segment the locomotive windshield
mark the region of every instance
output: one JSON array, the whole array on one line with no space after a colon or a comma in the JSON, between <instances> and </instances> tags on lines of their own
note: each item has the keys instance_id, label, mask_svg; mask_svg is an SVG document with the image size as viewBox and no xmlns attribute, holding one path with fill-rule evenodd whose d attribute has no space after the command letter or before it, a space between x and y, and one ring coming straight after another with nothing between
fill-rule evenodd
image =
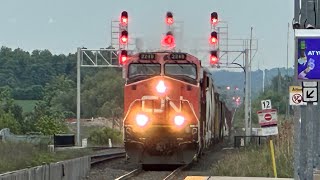
<instances>
[{"instance_id":1,"label":"locomotive windshield","mask_svg":"<svg viewBox=\"0 0 320 180\"><path fill-rule=\"evenodd\" d=\"M197 76L196 64L172 64L166 63L165 66L165 75L180 79L189 79L196 80Z\"/></svg>"},{"instance_id":2,"label":"locomotive windshield","mask_svg":"<svg viewBox=\"0 0 320 180\"><path fill-rule=\"evenodd\" d=\"M137 77L140 76L151 76L160 75L161 69L161 65L157 63L147 64L149 63L133 63L129 65L128 77L131 78Z\"/></svg>"}]
</instances>

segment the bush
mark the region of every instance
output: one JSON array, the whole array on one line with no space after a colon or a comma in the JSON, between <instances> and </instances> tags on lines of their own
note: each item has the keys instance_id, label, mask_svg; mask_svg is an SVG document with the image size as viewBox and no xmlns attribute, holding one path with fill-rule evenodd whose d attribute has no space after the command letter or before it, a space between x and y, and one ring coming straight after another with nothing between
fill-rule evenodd
<instances>
[{"instance_id":1,"label":"bush","mask_svg":"<svg viewBox=\"0 0 320 180\"><path fill-rule=\"evenodd\" d=\"M108 127L104 127L104 128L92 131L90 134L89 138L89 142L96 145L108 145L108 141L109 137L111 139L113 144L119 144L123 142L122 138L122 134L120 131L113 129L112 129Z\"/></svg>"},{"instance_id":2,"label":"bush","mask_svg":"<svg viewBox=\"0 0 320 180\"><path fill-rule=\"evenodd\" d=\"M257 147L249 147L245 149L240 149L225 156L222 161L220 161L215 165L213 165L212 170L215 175L226 176L234 176L257 177L273 177L273 169L271 156L269 142L263 146ZM275 159L276 159L277 173L278 177L287 178L293 178L293 125L292 121L285 121L279 125L279 132L278 136L274 137Z\"/></svg>"}]
</instances>

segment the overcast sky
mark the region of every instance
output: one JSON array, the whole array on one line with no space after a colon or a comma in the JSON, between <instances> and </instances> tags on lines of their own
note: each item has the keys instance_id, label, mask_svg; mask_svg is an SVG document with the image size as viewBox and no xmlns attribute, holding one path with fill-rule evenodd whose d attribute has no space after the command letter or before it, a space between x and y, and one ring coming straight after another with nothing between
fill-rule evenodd
<instances>
[{"instance_id":1,"label":"overcast sky","mask_svg":"<svg viewBox=\"0 0 320 180\"><path fill-rule=\"evenodd\" d=\"M99 48L110 46L110 29L111 20L118 20L121 10L127 10L129 14L129 35L132 37L141 37L144 41L144 48L154 48L159 47L161 35L165 32L164 15L169 10L173 12L175 20L184 22L184 36L185 48L197 47L199 49L206 49L207 38L210 33L209 19L211 11L217 11L221 20L228 22L229 38L250 38L250 27L253 26L253 37L259 39L259 49L254 59L254 69L258 68L258 60L261 69L276 67L286 67L287 52L287 26L290 21L289 62L291 68L293 64L293 31L291 27L291 23L293 16L293 0L200 0L196 1L184 0L81 0L0 0L0 46L5 46L13 48L19 47L25 50L30 51L37 49L48 49L55 54L75 52L77 47Z\"/></svg>"}]
</instances>

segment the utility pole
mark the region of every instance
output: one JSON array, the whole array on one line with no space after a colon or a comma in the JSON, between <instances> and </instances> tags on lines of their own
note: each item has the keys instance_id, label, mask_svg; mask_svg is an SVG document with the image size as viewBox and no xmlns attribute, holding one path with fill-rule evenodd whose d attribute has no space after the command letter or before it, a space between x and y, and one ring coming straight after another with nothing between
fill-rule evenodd
<instances>
[{"instance_id":1,"label":"utility pole","mask_svg":"<svg viewBox=\"0 0 320 180\"><path fill-rule=\"evenodd\" d=\"M248 84L249 80L249 64L248 49L245 49L245 128L246 136L250 136L250 134L248 126L249 124L248 125L249 115L249 82ZM246 137L246 142L248 142L247 139Z\"/></svg>"},{"instance_id":2,"label":"utility pole","mask_svg":"<svg viewBox=\"0 0 320 180\"><path fill-rule=\"evenodd\" d=\"M252 73L251 69L252 67L252 35L253 27L251 27L250 40L250 59L249 74L249 79L250 77L249 82L249 110L250 126L250 135L252 135L252 77L251 79Z\"/></svg>"},{"instance_id":3,"label":"utility pole","mask_svg":"<svg viewBox=\"0 0 320 180\"><path fill-rule=\"evenodd\" d=\"M294 171L295 179L313 179L313 169L318 166L317 160L317 156L318 141L314 130L316 130L318 126L318 120L314 114L317 110L319 106L314 106L312 102L307 102L307 106L298 107L295 109L301 109L301 124L295 120L295 137L294 158L295 156ZM301 31L302 28L304 32L311 31L317 27L317 23L316 19L319 5L318 0L295 0L294 9L294 14L293 29L295 30L295 40L298 40L299 38L303 39L296 31ZM295 62L298 58L297 55L298 47L296 43L295 48ZM301 85L301 82L295 80L295 84ZM296 71L298 67L295 67L295 71Z\"/></svg>"},{"instance_id":4,"label":"utility pole","mask_svg":"<svg viewBox=\"0 0 320 180\"><path fill-rule=\"evenodd\" d=\"M81 48L77 48L77 143L75 143L79 146L81 146L80 137L80 73L81 59L80 61L81 57Z\"/></svg>"},{"instance_id":5,"label":"utility pole","mask_svg":"<svg viewBox=\"0 0 320 180\"><path fill-rule=\"evenodd\" d=\"M289 76L289 68L288 70L289 64L289 60L288 55L289 57L289 31L290 25L288 22L287 37L287 79ZM286 107L286 119L288 119L289 115L290 104L288 102L288 105Z\"/></svg>"},{"instance_id":6,"label":"utility pole","mask_svg":"<svg viewBox=\"0 0 320 180\"><path fill-rule=\"evenodd\" d=\"M296 180L300 179L301 175L300 166L301 161L300 160L300 155L301 157L300 150L300 145L301 127L301 122L300 124L301 118L301 109L298 105L298 107L294 107L294 150L294 179ZM294 0L294 24L300 24L300 8L301 10L300 4L300 0ZM297 81L294 80L294 85L299 85Z\"/></svg>"}]
</instances>

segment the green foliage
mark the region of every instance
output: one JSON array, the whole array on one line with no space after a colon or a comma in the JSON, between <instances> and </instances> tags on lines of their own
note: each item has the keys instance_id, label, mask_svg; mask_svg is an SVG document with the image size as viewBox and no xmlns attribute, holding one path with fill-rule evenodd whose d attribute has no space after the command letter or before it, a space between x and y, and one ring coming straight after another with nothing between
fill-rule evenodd
<instances>
[{"instance_id":1,"label":"green foliage","mask_svg":"<svg viewBox=\"0 0 320 180\"><path fill-rule=\"evenodd\" d=\"M90 134L89 139L88 139L90 143L98 145L108 145L108 141L109 137L111 139L113 144L123 143L122 142L122 134L120 131L106 127L104 127L104 128L92 131Z\"/></svg>"},{"instance_id":2,"label":"green foliage","mask_svg":"<svg viewBox=\"0 0 320 180\"><path fill-rule=\"evenodd\" d=\"M261 147L250 147L243 149L233 150L228 154L220 161L216 164L212 165L212 170L214 175L221 176L234 176L257 177L273 177L273 169L270 149L269 142ZM292 121L284 121L279 127L279 135L274 138L275 160L276 160L277 172L278 177L285 178L289 178L293 177L293 125Z\"/></svg>"},{"instance_id":3,"label":"green foliage","mask_svg":"<svg viewBox=\"0 0 320 180\"><path fill-rule=\"evenodd\" d=\"M52 117L44 115L46 116L43 116L37 121L35 126L37 131L40 132L45 135L49 135L65 133L67 130L66 126L61 119L56 118L51 116Z\"/></svg>"},{"instance_id":4,"label":"green foliage","mask_svg":"<svg viewBox=\"0 0 320 180\"><path fill-rule=\"evenodd\" d=\"M270 99L272 103L272 108L274 108L278 110L278 115L285 115L287 110L288 110L291 116L293 112L289 109L287 108L288 106L289 100L289 95L288 91L293 79L293 77L283 76L279 73L278 76L274 77L271 82L272 82L270 86L266 87L265 92L261 92L258 96L257 98L252 100L252 121L254 126L258 127L258 120L257 111L262 109L261 108L261 100ZM235 116L235 122L234 126L237 128L238 127L244 127L244 104L242 104L237 110Z\"/></svg>"},{"instance_id":5,"label":"green foliage","mask_svg":"<svg viewBox=\"0 0 320 180\"><path fill-rule=\"evenodd\" d=\"M0 74L0 110L4 110L5 113L11 113L15 119L9 118L10 122L15 121L19 123L21 133L40 131L47 134L64 131L66 130L60 123L66 118L74 118L76 113L76 54L62 55L54 55L48 50L35 50L30 53L18 48L13 50L3 46L0 50L0 61L1 65ZM122 69L106 69L88 68L81 72L81 117L88 118L100 116L108 118L118 119L122 116L123 102L123 89L124 81L122 77ZM20 106L13 104L16 99L25 100L37 100L36 104L27 104L20 102L24 107L34 107L33 110L24 111ZM44 125L47 123L51 125Z\"/></svg>"},{"instance_id":6,"label":"green foliage","mask_svg":"<svg viewBox=\"0 0 320 180\"><path fill-rule=\"evenodd\" d=\"M0 129L6 128L10 128L11 131L15 133L20 133L20 128L21 130L20 124L17 122L22 121L22 108L19 106L14 104L14 102L12 98L11 100L11 95L10 88L6 88L8 87L0 89Z\"/></svg>"},{"instance_id":7,"label":"green foliage","mask_svg":"<svg viewBox=\"0 0 320 180\"><path fill-rule=\"evenodd\" d=\"M4 113L4 112L0 110L0 130L4 128L9 128L11 132L16 133L14 134L19 134L20 132L20 124L15 120L14 116L10 113Z\"/></svg>"},{"instance_id":8,"label":"green foliage","mask_svg":"<svg viewBox=\"0 0 320 180\"><path fill-rule=\"evenodd\" d=\"M16 105L17 103L17 105L22 107L22 111L26 113L31 112L32 112L37 102L37 100L16 100L14 101Z\"/></svg>"},{"instance_id":9,"label":"green foliage","mask_svg":"<svg viewBox=\"0 0 320 180\"><path fill-rule=\"evenodd\" d=\"M48 50L34 50L31 54L18 48L19 49L12 50L11 48L3 47L0 50L0 62L1 66L0 73L0 87L4 86L8 86L13 89L13 95L14 99L33 100L40 100L43 95L43 86L51 80L58 75L64 75L71 76L75 74L75 65L76 63L74 54L69 54L69 56L61 55L54 55Z\"/></svg>"},{"instance_id":10,"label":"green foliage","mask_svg":"<svg viewBox=\"0 0 320 180\"><path fill-rule=\"evenodd\" d=\"M0 174L3 173L20 169L33 167L36 166L55 162L69 159L83 156L93 154L92 150L85 149L71 150L61 151L53 153L48 152L47 150L31 144L25 143L19 142L21 143L8 143L0 142Z\"/></svg>"},{"instance_id":11,"label":"green foliage","mask_svg":"<svg viewBox=\"0 0 320 180\"><path fill-rule=\"evenodd\" d=\"M82 105L83 111L83 116L88 118L97 116L110 117L119 116L119 114L123 108L123 91L124 81L121 75L122 71L120 70L109 69L106 71L100 71L93 76L92 77L88 76L84 79L82 94L83 101Z\"/></svg>"}]
</instances>

